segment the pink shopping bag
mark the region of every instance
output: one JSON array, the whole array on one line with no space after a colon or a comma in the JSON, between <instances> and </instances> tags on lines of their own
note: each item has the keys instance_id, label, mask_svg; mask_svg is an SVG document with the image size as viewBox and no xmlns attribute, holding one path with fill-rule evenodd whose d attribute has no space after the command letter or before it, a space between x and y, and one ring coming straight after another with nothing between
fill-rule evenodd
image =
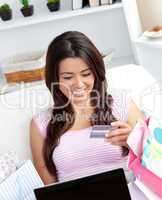
<instances>
[{"instance_id":1,"label":"pink shopping bag","mask_svg":"<svg viewBox=\"0 0 162 200\"><path fill-rule=\"evenodd\" d=\"M142 182L151 190L156 194L162 198L162 179L156 175L151 171L144 166L142 164L142 154L144 145L146 141L150 134L149 128L148 127L149 123L149 119L146 119L146 120L142 122L138 122L132 132L128 138L127 142L130 148L129 154L128 167L128 168L132 170L135 176Z\"/></svg>"},{"instance_id":2,"label":"pink shopping bag","mask_svg":"<svg viewBox=\"0 0 162 200\"><path fill-rule=\"evenodd\" d=\"M132 170L135 176L149 188L156 194L162 198L162 179L157 176L151 172L151 171L144 167L141 163L141 158L136 156L133 152L134 151L130 150L129 155L129 159L128 168Z\"/></svg>"}]
</instances>

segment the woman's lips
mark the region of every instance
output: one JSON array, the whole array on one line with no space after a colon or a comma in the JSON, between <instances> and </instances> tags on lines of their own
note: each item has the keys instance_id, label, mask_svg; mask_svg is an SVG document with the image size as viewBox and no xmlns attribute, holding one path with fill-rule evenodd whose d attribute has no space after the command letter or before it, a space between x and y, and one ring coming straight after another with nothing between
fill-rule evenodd
<instances>
[{"instance_id":1,"label":"woman's lips","mask_svg":"<svg viewBox=\"0 0 162 200\"><path fill-rule=\"evenodd\" d=\"M77 91L73 91L72 94L74 96L79 97L85 95L85 90L75 90Z\"/></svg>"}]
</instances>

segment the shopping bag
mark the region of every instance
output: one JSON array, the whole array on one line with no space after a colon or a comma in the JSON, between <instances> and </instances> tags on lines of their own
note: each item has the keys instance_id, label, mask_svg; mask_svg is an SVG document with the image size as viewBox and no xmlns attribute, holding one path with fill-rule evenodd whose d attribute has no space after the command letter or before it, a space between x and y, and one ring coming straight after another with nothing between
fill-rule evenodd
<instances>
[{"instance_id":1,"label":"shopping bag","mask_svg":"<svg viewBox=\"0 0 162 200\"><path fill-rule=\"evenodd\" d=\"M147 141L152 137L151 132L152 129L149 129L149 125L150 119L147 119L142 122L138 122L132 132L128 138L127 142L130 148L129 155L128 164L128 168L133 171L134 175L143 183L156 194L160 197L162 198L162 178L153 172L153 170L147 168L150 168L144 164L142 164L142 160L144 153L145 150L146 152L146 144L148 149L148 147L149 142ZM146 164L148 165L150 164L148 163ZM149 156L149 154L146 155ZM134 139L137 138L136 140Z\"/></svg>"}]
</instances>

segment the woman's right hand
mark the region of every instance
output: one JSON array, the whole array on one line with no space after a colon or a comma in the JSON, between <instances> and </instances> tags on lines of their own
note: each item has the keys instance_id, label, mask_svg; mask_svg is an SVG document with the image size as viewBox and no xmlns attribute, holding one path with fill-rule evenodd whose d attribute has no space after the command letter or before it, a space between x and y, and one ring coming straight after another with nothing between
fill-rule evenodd
<instances>
[{"instance_id":1,"label":"woman's right hand","mask_svg":"<svg viewBox=\"0 0 162 200\"><path fill-rule=\"evenodd\" d=\"M132 129L131 125L126 122L122 121L115 121L117 122L113 122L110 124L114 127L118 127L114 130L113 130L105 135L106 136L106 140L112 144L115 145L121 146L128 147L127 143L127 139L129 135L132 130Z\"/></svg>"}]
</instances>

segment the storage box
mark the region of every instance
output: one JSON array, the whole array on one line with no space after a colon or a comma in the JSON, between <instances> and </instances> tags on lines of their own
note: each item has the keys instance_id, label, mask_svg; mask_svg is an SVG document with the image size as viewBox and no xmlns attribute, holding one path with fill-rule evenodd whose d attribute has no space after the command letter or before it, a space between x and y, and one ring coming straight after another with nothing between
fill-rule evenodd
<instances>
[{"instance_id":1,"label":"storage box","mask_svg":"<svg viewBox=\"0 0 162 200\"><path fill-rule=\"evenodd\" d=\"M44 74L45 58L45 53L42 51L38 51L36 52L28 52L20 54L14 55L3 60L1 65L7 81L7 83L11 83L30 82L34 81L41 80L44 78Z\"/></svg>"}]
</instances>

